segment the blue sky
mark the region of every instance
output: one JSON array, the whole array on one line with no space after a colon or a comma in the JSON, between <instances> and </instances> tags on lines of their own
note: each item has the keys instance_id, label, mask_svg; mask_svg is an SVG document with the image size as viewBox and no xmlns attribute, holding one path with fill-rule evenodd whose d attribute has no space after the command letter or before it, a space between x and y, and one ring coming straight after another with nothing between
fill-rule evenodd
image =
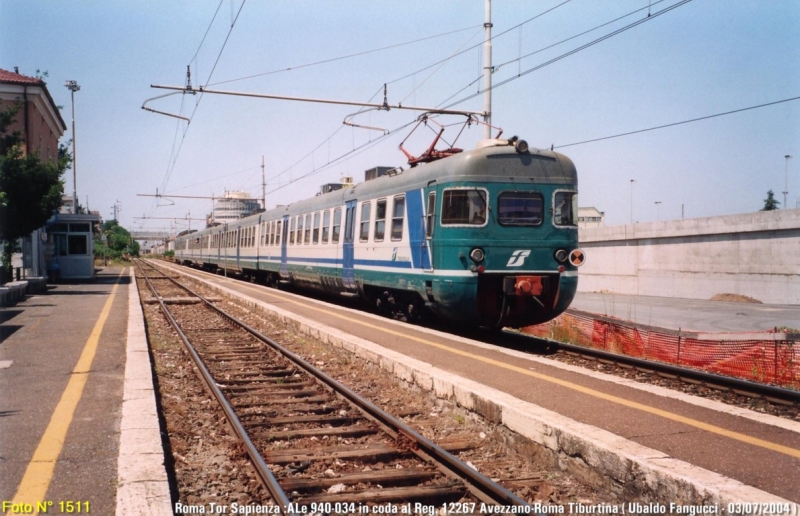
<instances>
[{"instance_id":1,"label":"blue sky","mask_svg":"<svg viewBox=\"0 0 800 516\"><path fill-rule=\"evenodd\" d=\"M315 195L320 185L348 175L363 180L363 171L377 165L406 165L397 147L408 129L381 139L378 132L342 126L342 120L357 108L248 98L176 95L147 104L154 109L193 116L191 124L141 110L143 101L167 92L150 88L151 84L183 85L187 65L191 65L194 85L209 83L218 89L360 101L380 101L382 84L389 83L389 102L436 107L456 93L455 101L478 91L482 52L479 46L434 68L422 69L482 41L483 1L291 1L250 0L196 1L0 1L0 6L0 68L34 76L36 69L49 71L48 85L68 124L70 100L64 81L76 80L82 88L76 95L78 193L82 203L111 219L112 205L119 199L121 224L132 229L185 228L189 222L134 217L201 218L212 208L210 200L160 200L136 195L156 192L204 196L242 189L261 196L261 156L265 156L269 207ZM787 153L798 157L789 161L788 208L795 208L800 195L800 100L650 132L579 145L570 144L800 96L800 1L694 0L631 29L494 89L492 123L540 148L553 145L576 162L580 180L580 204L605 211L608 225L681 218L757 211L771 188L782 203ZM680 0L577 0L493 1L494 35L555 7L560 6L496 39L493 44L495 71L496 84L637 20L676 4ZM414 121L414 111L368 113L357 118L361 124L396 129ZM639 9L644 9L610 25L518 61L521 57ZM298 66L394 45L391 49L307 67ZM472 128L457 144L471 149L482 132ZM480 96L453 107L481 111ZM428 142L411 138L412 150L419 151ZM238 17L221 56L220 50L237 13ZM65 191L72 193L72 174L67 173ZM286 68L297 69L235 80Z\"/></svg>"}]
</instances>

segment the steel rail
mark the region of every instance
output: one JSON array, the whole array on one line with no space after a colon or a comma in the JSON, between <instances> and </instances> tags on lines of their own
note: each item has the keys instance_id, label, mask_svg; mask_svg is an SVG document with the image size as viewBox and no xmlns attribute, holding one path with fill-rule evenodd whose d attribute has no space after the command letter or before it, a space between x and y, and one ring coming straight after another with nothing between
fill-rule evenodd
<instances>
[{"instance_id":1,"label":"steel rail","mask_svg":"<svg viewBox=\"0 0 800 516\"><path fill-rule=\"evenodd\" d=\"M468 490L480 500L486 502L504 506L530 506L527 502L496 483L486 476L467 465L459 459L419 433L410 426L401 421L311 364L298 355L288 350L272 339L226 312L186 286L179 283L173 278L169 278L175 283L202 300L211 308L232 322L240 326L252 335L266 344L322 383L370 416L396 433L407 437L426 454L449 470L457 477L466 481Z\"/></svg>"},{"instance_id":2,"label":"steel rail","mask_svg":"<svg viewBox=\"0 0 800 516\"><path fill-rule=\"evenodd\" d=\"M747 380L673 365L662 362L653 361L609 352L551 340L532 337L538 340L542 340L559 349L566 351L649 370L656 372L663 372L683 379L687 378L709 384L737 389L751 393L797 403L800 403L800 391L789 389L767 384L763 384Z\"/></svg>"},{"instance_id":3,"label":"steel rail","mask_svg":"<svg viewBox=\"0 0 800 516\"><path fill-rule=\"evenodd\" d=\"M654 371L659 371L676 376L680 379L689 379L701 382L707 385L721 386L748 392L749 393L793 403L800 404L800 391L728 376L677 366L671 364L643 359L580 346L526 334L515 330L504 330L508 334L540 342L550 347L579 354Z\"/></svg>"},{"instance_id":4,"label":"steel rail","mask_svg":"<svg viewBox=\"0 0 800 516\"><path fill-rule=\"evenodd\" d=\"M793 403L800 404L800 391L752 381L670 364L662 362L638 358L540 337L525 334L521 332L505 330L508 334L540 342L555 350L598 359L613 363L627 365L656 373L661 372L685 381L687 379L700 382L712 388L716 387L723 387Z\"/></svg>"},{"instance_id":5,"label":"steel rail","mask_svg":"<svg viewBox=\"0 0 800 516\"><path fill-rule=\"evenodd\" d=\"M273 500L280 508L282 514L293 515L297 514L288 510L292 504L251 440L244 427L196 351L157 291L142 267L137 263L148 286L156 297L163 312L179 336L185 348L190 355L204 382L217 400L237 436L242 442L258 474ZM170 277L169 279L194 295L192 291ZM212 306L209 301L201 297L206 304Z\"/></svg>"}]
</instances>

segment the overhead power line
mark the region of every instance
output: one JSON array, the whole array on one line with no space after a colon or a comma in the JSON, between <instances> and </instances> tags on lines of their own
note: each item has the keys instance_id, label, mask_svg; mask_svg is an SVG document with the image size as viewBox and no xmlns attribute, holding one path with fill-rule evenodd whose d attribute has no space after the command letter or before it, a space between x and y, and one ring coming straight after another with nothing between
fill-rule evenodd
<instances>
[{"instance_id":1,"label":"overhead power line","mask_svg":"<svg viewBox=\"0 0 800 516\"><path fill-rule=\"evenodd\" d=\"M720 113L662 125L618 134L614 135L587 140L563 145L555 146L552 148L562 148L589 143L616 138L666 128L714 118L742 112L774 105L794 101L800 99L800 96L781 100Z\"/></svg>"},{"instance_id":2,"label":"overhead power line","mask_svg":"<svg viewBox=\"0 0 800 516\"><path fill-rule=\"evenodd\" d=\"M293 71L300 69L329 63L392 49L404 46L461 32L482 26L472 26L421 38L405 42L345 55L304 64L282 68L260 73L210 84L212 86L250 79L278 73Z\"/></svg>"},{"instance_id":3,"label":"overhead power line","mask_svg":"<svg viewBox=\"0 0 800 516\"><path fill-rule=\"evenodd\" d=\"M641 24L654 19L661 15L673 10L688 3L693 0L681 0L679 2L654 13L645 18L636 21L567 52L536 66L521 72L516 75L495 84L489 89L493 90L538 70L561 60L624 32ZM445 109L452 107L484 94L486 90L479 90L479 91L445 106Z\"/></svg>"}]
</instances>

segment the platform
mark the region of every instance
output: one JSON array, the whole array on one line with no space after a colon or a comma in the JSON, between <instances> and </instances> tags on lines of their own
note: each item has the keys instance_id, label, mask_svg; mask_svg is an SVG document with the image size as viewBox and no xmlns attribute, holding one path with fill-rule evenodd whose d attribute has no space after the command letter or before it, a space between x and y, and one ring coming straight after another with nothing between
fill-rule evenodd
<instances>
[{"instance_id":1,"label":"platform","mask_svg":"<svg viewBox=\"0 0 800 516\"><path fill-rule=\"evenodd\" d=\"M593 469L595 481L623 497L633 485L644 489L648 495L661 500L725 504L746 501L800 501L800 479L786 472L800 468L800 423L560 363L535 352L536 342L530 341L526 352L520 336L506 335L508 345L498 346L388 319L288 293L172 265L172 269L196 276L219 293L243 300L248 307L288 322L299 332L349 351L407 382L473 410L542 446L541 453L550 453L560 466L581 477Z\"/></svg>"},{"instance_id":2,"label":"platform","mask_svg":"<svg viewBox=\"0 0 800 516\"><path fill-rule=\"evenodd\" d=\"M46 294L30 296L13 307L0 309L0 433L0 499L52 508L49 512L65 512L62 503L80 504L82 512L111 515L121 507L128 509L127 514L169 514L169 492L165 473L140 306L127 269L109 268L100 272L93 282L49 285ZM142 460L145 454L146 432L153 436L158 455L148 457L149 467L162 465L146 474L131 468L130 453ZM147 492L137 491L135 505L121 503L117 500L138 484L146 486Z\"/></svg>"},{"instance_id":3,"label":"platform","mask_svg":"<svg viewBox=\"0 0 800 516\"><path fill-rule=\"evenodd\" d=\"M784 327L800 329L800 306L672 298L605 293L579 292L570 307L580 311L609 316L647 326L677 330L700 332L754 332L765 331Z\"/></svg>"}]
</instances>

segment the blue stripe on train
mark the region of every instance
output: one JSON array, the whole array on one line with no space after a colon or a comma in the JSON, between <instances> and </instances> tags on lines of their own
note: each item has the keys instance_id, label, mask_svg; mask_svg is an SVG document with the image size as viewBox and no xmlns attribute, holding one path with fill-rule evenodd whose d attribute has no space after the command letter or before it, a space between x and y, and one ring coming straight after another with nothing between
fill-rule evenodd
<instances>
[{"instance_id":1,"label":"blue stripe on train","mask_svg":"<svg viewBox=\"0 0 800 516\"><path fill-rule=\"evenodd\" d=\"M423 205L423 190L406 191L406 199L408 219L409 239L411 250L411 256L414 268L430 269L430 262L425 235Z\"/></svg>"}]
</instances>

